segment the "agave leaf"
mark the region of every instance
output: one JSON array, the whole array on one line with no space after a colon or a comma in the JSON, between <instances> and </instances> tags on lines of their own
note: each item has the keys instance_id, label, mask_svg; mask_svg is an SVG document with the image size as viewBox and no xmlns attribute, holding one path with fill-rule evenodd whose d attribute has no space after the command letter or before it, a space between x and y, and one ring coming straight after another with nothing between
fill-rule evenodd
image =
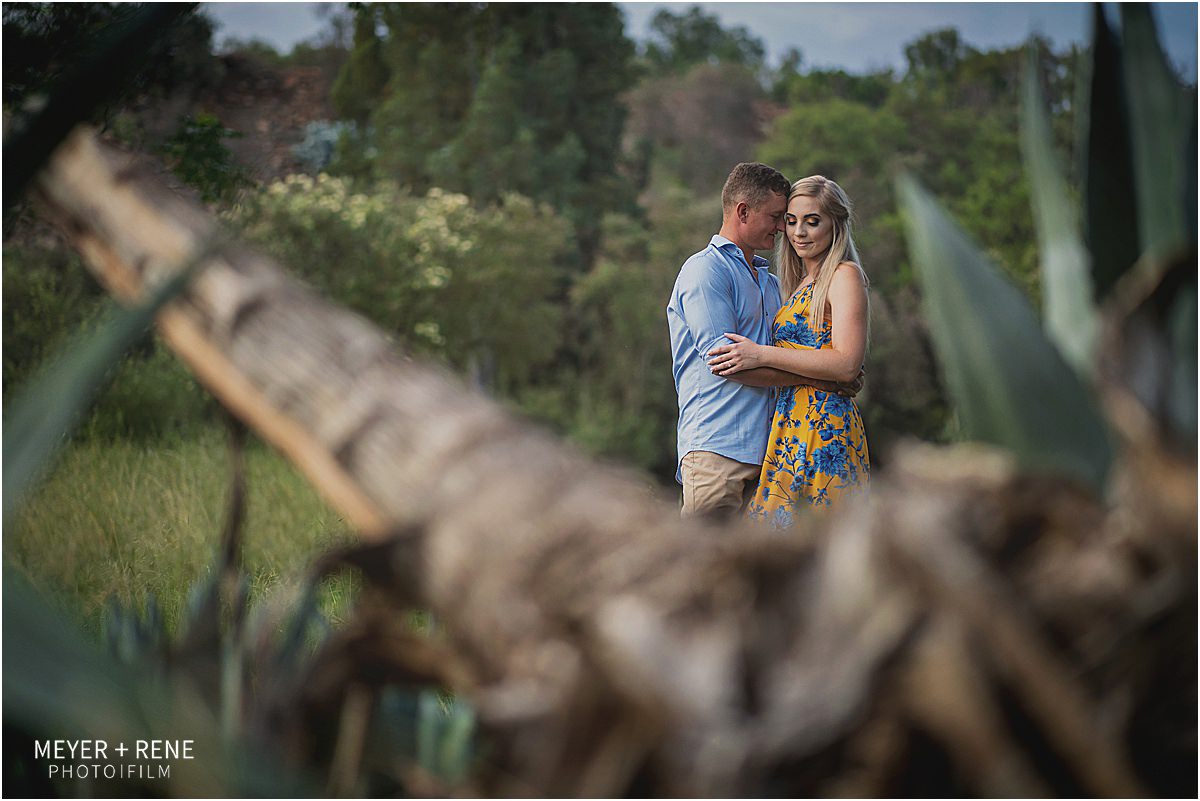
<instances>
[{"instance_id":1,"label":"agave leaf","mask_svg":"<svg viewBox=\"0 0 1200 801\"><path fill-rule=\"evenodd\" d=\"M165 623L155 593L149 593L147 598L145 623L150 641L150 647L156 652L161 652L166 640Z\"/></svg>"},{"instance_id":2,"label":"agave leaf","mask_svg":"<svg viewBox=\"0 0 1200 801\"><path fill-rule=\"evenodd\" d=\"M1190 176L1191 193L1187 192L1185 186L1185 218L1190 224L1190 239L1193 243L1197 241L1198 229L1197 215L1198 216L1196 185L1198 154L1198 123L1196 108L1196 97L1194 91L1189 98L1191 111L1189 115L1191 119L1190 134L1184 149L1185 157L1185 175Z\"/></svg>"},{"instance_id":3,"label":"agave leaf","mask_svg":"<svg viewBox=\"0 0 1200 801\"><path fill-rule=\"evenodd\" d=\"M136 610L130 608L122 616L120 620L118 647L116 654L120 661L126 664L135 665L141 660L143 653L141 646L140 628Z\"/></svg>"},{"instance_id":4,"label":"agave leaf","mask_svg":"<svg viewBox=\"0 0 1200 801\"><path fill-rule=\"evenodd\" d=\"M1191 120L1183 149L1184 163L1182 173L1184 177L1183 206L1183 216L1188 225L1189 241L1194 245L1197 240L1197 170L1198 148L1197 131L1198 121L1196 109L1196 95L1194 90L1185 94L1185 117Z\"/></svg>"},{"instance_id":5,"label":"agave leaf","mask_svg":"<svg viewBox=\"0 0 1200 801\"><path fill-rule=\"evenodd\" d=\"M965 436L1011 449L1027 467L1065 471L1101 489L1112 458L1107 430L1091 396L1043 333L1030 304L999 272L910 175L902 175L897 184L906 218L910 255L920 282L934 345Z\"/></svg>"},{"instance_id":6,"label":"agave leaf","mask_svg":"<svg viewBox=\"0 0 1200 801\"><path fill-rule=\"evenodd\" d=\"M382 687L377 704L376 713L372 717L372 732L369 740L372 748L380 748L390 755L403 754L409 758L414 758L418 750L417 740L419 732L416 724L420 713L420 694L393 685Z\"/></svg>"},{"instance_id":7,"label":"agave leaf","mask_svg":"<svg viewBox=\"0 0 1200 801\"><path fill-rule=\"evenodd\" d=\"M474 709L467 703L459 699L452 701L448 724L443 734L440 745L439 764L443 778L453 783L460 781L467 776L470 767L475 723Z\"/></svg>"},{"instance_id":8,"label":"agave leaf","mask_svg":"<svg viewBox=\"0 0 1200 801\"><path fill-rule=\"evenodd\" d=\"M50 366L24 388L13 402L11 415L4 425L3 461L3 516L6 521L24 494L43 473L60 444L100 389L111 369L129 348L149 327L158 309L185 287L191 271L185 270L167 282L145 303L137 307L112 311L99 326L72 340Z\"/></svg>"},{"instance_id":9,"label":"agave leaf","mask_svg":"<svg viewBox=\"0 0 1200 801\"><path fill-rule=\"evenodd\" d=\"M220 686L219 711L222 736L228 741L234 741L241 733L241 715L243 707L242 686L245 666L243 650L239 647L239 643L231 638L225 638L221 645Z\"/></svg>"},{"instance_id":10,"label":"agave leaf","mask_svg":"<svg viewBox=\"0 0 1200 801\"><path fill-rule=\"evenodd\" d=\"M1138 259L1141 249L1131 232L1137 230L1138 207L1134 185L1134 175L1129 112L1125 93L1124 70L1120 45L1108 24L1101 4L1093 4L1093 41L1089 68L1080 71L1080 77L1087 88L1079 93L1085 100L1078 116L1080 152L1083 156L1082 174L1085 215L1085 234L1092 261L1092 271L1096 300L1102 300L1120 278Z\"/></svg>"},{"instance_id":11,"label":"agave leaf","mask_svg":"<svg viewBox=\"0 0 1200 801\"><path fill-rule=\"evenodd\" d=\"M290 614L274 661L278 669L298 674L305 661L309 634L315 622L320 620L319 597L319 582L313 578L305 582L299 600Z\"/></svg>"},{"instance_id":12,"label":"agave leaf","mask_svg":"<svg viewBox=\"0 0 1200 801\"><path fill-rule=\"evenodd\" d=\"M167 681L147 681L145 670L136 670L91 644L84 633L61 619L23 578L6 567L3 578L3 687L5 724L15 723L36 736L71 739L84 738L130 743L140 738L191 738L204 753L204 759L186 766L176 763L171 772L171 786L155 788L168 795L191 797L315 797L317 790L310 777L279 762L277 756L259 744L243 740L222 742L211 710L201 707L198 694L176 670L168 674Z\"/></svg>"},{"instance_id":13,"label":"agave leaf","mask_svg":"<svg viewBox=\"0 0 1200 801\"><path fill-rule=\"evenodd\" d=\"M104 641L110 654L116 655L120 654L125 611L124 607L120 604L115 595L112 595L106 600L102 614L101 628Z\"/></svg>"},{"instance_id":14,"label":"agave leaf","mask_svg":"<svg viewBox=\"0 0 1200 801\"><path fill-rule=\"evenodd\" d=\"M443 712L435 691L426 689L419 692L417 703L416 726L416 758L419 765L432 775L439 775L437 756L438 752L437 743L442 730Z\"/></svg>"},{"instance_id":15,"label":"agave leaf","mask_svg":"<svg viewBox=\"0 0 1200 801\"><path fill-rule=\"evenodd\" d=\"M1185 246L1195 221L1185 219L1185 210L1195 199L1195 173L1184 174L1190 160L1184 149L1190 141L1195 111L1195 98L1186 94L1171 70L1161 49L1148 5L1123 2L1120 6L1124 46L1123 59L1126 89L1129 103L1140 241L1142 253L1160 259Z\"/></svg>"},{"instance_id":16,"label":"agave leaf","mask_svg":"<svg viewBox=\"0 0 1200 801\"><path fill-rule=\"evenodd\" d=\"M187 593L180 628L183 635L182 639L187 639L204 623L209 621L215 604L214 597L218 591L218 583L215 571L211 571L193 582Z\"/></svg>"},{"instance_id":17,"label":"agave leaf","mask_svg":"<svg viewBox=\"0 0 1200 801\"><path fill-rule=\"evenodd\" d=\"M90 646L82 632L60 619L24 578L6 567L3 585L3 686L5 721L13 720L41 731L55 731L54 737L77 736L116 739L113 735L142 731L134 737L145 737L148 726L142 712L156 708L138 703L138 689L131 672L110 655ZM119 642L125 621L113 620L113 634ZM148 695L154 695L150 688L145 688Z\"/></svg>"},{"instance_id":18,"label":"agave leaf","mask_svg":"<svg viewBox=\"0 0 1200 801\"><path fill-rule=\"evenodd\" d=\"M1168 409L1173 423L1194 441L1197 430L1197 286L1193 283L1183 288L1175 299L1168 318L1168 335L1174 359L1168 398Z\"/></svg>"},{"instance_id":19,"label":"agave leaf","mask_svg":"<svg viewBox=\"0 0 1200 801\"><path fill-rule=\"evenodd\" d=\"M1054 153L1050 128L1040 87L1035 48L1029 47L1023 77L1021 128L1021 147L1030 184L1039 246L1043 302L1043 318L1047 333L1080 376L1090 376L1095 369L1094 350L1098 328L1098 321L1090 272L1089 258L1079 234L1075 213Z\"/></svg>"},{"instance_id":20,"label":"agave leaf","mask_svg":"<svg viewBox=\"0 0 1200 801\"><path fill-rule=\"evenodd\" d=\"M210 566L207 573L198 578L189 589L187 600L186 618L180 645L192 642L199 646L211 649L220 640L220 622L221 574L214 566Z\"/></svg>"}]
</instances>

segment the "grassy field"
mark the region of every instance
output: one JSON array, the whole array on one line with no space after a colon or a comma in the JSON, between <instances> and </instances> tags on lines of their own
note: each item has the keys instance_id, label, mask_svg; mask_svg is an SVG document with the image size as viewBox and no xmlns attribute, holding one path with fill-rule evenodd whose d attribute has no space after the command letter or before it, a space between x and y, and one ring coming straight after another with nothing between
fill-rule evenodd
<instances>
[{"instance_id":1,"label":"grassy field","mask_svg":"<svg viewBox=\"0 0 1200 801\"><path fill-rule=\"evenodd\" d=\"M220 429L171 444L89 440L73 444L63 452L52 474L32 493L3 535L4 561L21 572L91 632L99 632L107 599L142 609L151 593L157 599L168 627L174 631L191 586L209 573L225 516L231 454ZM246 452L248 508L244 534L244 564L251 581L252 602L289 589L317 553L353 538L349 528L319 497L287 462L261 443L251 440ZM347 576L328 581L322 601L324 611L337 622L354 592L354 581Z\"/></svg>"}]
</instances>

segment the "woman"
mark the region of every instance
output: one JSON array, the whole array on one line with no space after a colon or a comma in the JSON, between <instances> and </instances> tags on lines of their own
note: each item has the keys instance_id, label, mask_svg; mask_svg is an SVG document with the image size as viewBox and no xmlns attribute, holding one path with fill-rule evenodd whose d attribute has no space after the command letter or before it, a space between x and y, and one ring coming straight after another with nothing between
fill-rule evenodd
<instances>
[{"instance_id":1,"label":"woman","mask_svg":"<svg viewBox=\"0 0 1200 801\"><path fill-rule=\"evenodd\" d=\"M856 379L863 363L868 336L868 281L859 263L851 229L851 203L839 185L821 175L795 181L791 188L785 222L785 241L779 242L777 260L783 295L788 298L774 319L774 346L759 345L738 334L725 334L733 342L710 351L709 365L714 374L726 377L743 370L766 366L809 377L848 383ZM772 424L766 458L748 514L782 528L792 524L795 509L810 508L828 509L868 487L869 457L862 420L852 399L806 386L781 386Z\"/></svg>"}]
</instances>

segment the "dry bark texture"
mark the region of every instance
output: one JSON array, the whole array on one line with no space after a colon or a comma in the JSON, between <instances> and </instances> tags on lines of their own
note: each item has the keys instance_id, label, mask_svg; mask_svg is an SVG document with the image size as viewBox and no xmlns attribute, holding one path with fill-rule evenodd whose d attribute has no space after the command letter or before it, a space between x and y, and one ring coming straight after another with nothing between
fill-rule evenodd
<instances>
[{"instance_id":1,"label":"dry bark texture","mask_svg":"<svg viewBox=\"0 0 1200 801\"><path fill-rule=\"evenodd\" d=\"M1142 435L1135 460L1121 463L1108 506L1065 480L1023 474L1001 453L974 448L909 447L874 485L872 503L785 538L758 530L681 521L675 508L634 477L596 464L502 411L448 374L404 358L364 319L324 301L264 258L228 242L211 249L189 290L160 316L162 334L216 396L296 463L373 544L347 555L381 591L314 666L312 680L280 720L362 719L371 687L396 676L445 681L475 702L487 737L483 769L466 792L506 795L1190 795L1196 788L1195 453ZM142 176L131 160L81 131L61 149L39 183L44 204L116 295L133 300L208 247L218 231L211 217ZM395 620L404 605L432 609L445 633L439 642L417 642ZM362 736L339 739L332 788L351 789ZM409 791L442 791L409 775Z\"/></svg>"}]
</instances>

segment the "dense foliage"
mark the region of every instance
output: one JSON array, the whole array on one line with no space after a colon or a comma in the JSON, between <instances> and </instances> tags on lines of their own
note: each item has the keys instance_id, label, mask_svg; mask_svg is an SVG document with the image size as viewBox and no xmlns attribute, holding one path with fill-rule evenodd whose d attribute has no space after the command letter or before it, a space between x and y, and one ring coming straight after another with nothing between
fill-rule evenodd
<instances>
[{"instance_id":1,"label":"dense foliage","mask_svg":"<svg viewBox=\"0 0 1200 801\"><path fill-rule=\"evenodd\" d=\"M572 222L585 261L594 253L600 218L605 210L627 207L632 201L616 171L625 111L617 98L632 82L632 44L624 35L620 12L609 4L363 4L357 11L354 51L333 89L333 100L344 115L369 126L361 144L373 154L366 165L372 175L399 180L422 191L432 185L468 194L477 202L486 204L511 191L551 204Z\"/></svg>"},{"instance_id":2,"label":"dense foliage","mask_svg":"<svg viewBox=\"0 0 1200 801\"><path fill-rule=\"evenodd\" d=\"M179 129L166 140L161 150L176 175L186 183L200 191L201 199L206 202L227 201L233 200L239 191L251 183L245 170L234 163L230 152L223 140L244 136L241 132L226 128L215 115L202 113L184 118Z\"/></svg>"},{"instance_id":3,"label":"dense foliage","mask_svg":"<svg viewBox=\"0 0 1200 801\"><path fill-rule=\"evenodd\" d=\"M565 289L557 259L567 242L568 225L547 206L539 207L521 195L507 195L481 210L471 206L469 197L435 188L418 197L386 180L355 191L345 179L319 174L316 178L300 175L269 185L230 214L246 236L326 295L366 315L412 351L436 358L468 372L483 386L509 396L556 353L563 311L555 301Z\"/></svg>"},{"instance_id":4,"label":"dense foliage","mask_svg":"<svg viewBox=\"0 0 1200 801\"><path fill-rule=\"evenodd\" d=\"M723 28L716 17L705 13L696 5L683 14L675 14L668 10L659 10L651 20L650 35L643 52L645 61L653 72L666 73L685 71L698 64L736 64L754 71L762 70L765 62L765 49L762 41L740 26L730 29Z\"/></svg>"},{"instance_id":5,"label":"dense foliage","mask_svg":"<svg viewBox=\"0 0 1200 801\"><path fill-rule=\"evenodd\" d=\"M41 2L37 3L5 3L3 10L4 82L3 98L5 105L19 104L31 96L48 90L67 68L85 58L121 25L137 13L139 4L110 2L58 3ZM124 90L124 96L131 99L148 93L163 95L181 87L203 85L215 79L218 68L211 56L213 23L204 15L194 14L186 17L164 34L148 55L148 64Z\"/></svg>"}]
</instances>

